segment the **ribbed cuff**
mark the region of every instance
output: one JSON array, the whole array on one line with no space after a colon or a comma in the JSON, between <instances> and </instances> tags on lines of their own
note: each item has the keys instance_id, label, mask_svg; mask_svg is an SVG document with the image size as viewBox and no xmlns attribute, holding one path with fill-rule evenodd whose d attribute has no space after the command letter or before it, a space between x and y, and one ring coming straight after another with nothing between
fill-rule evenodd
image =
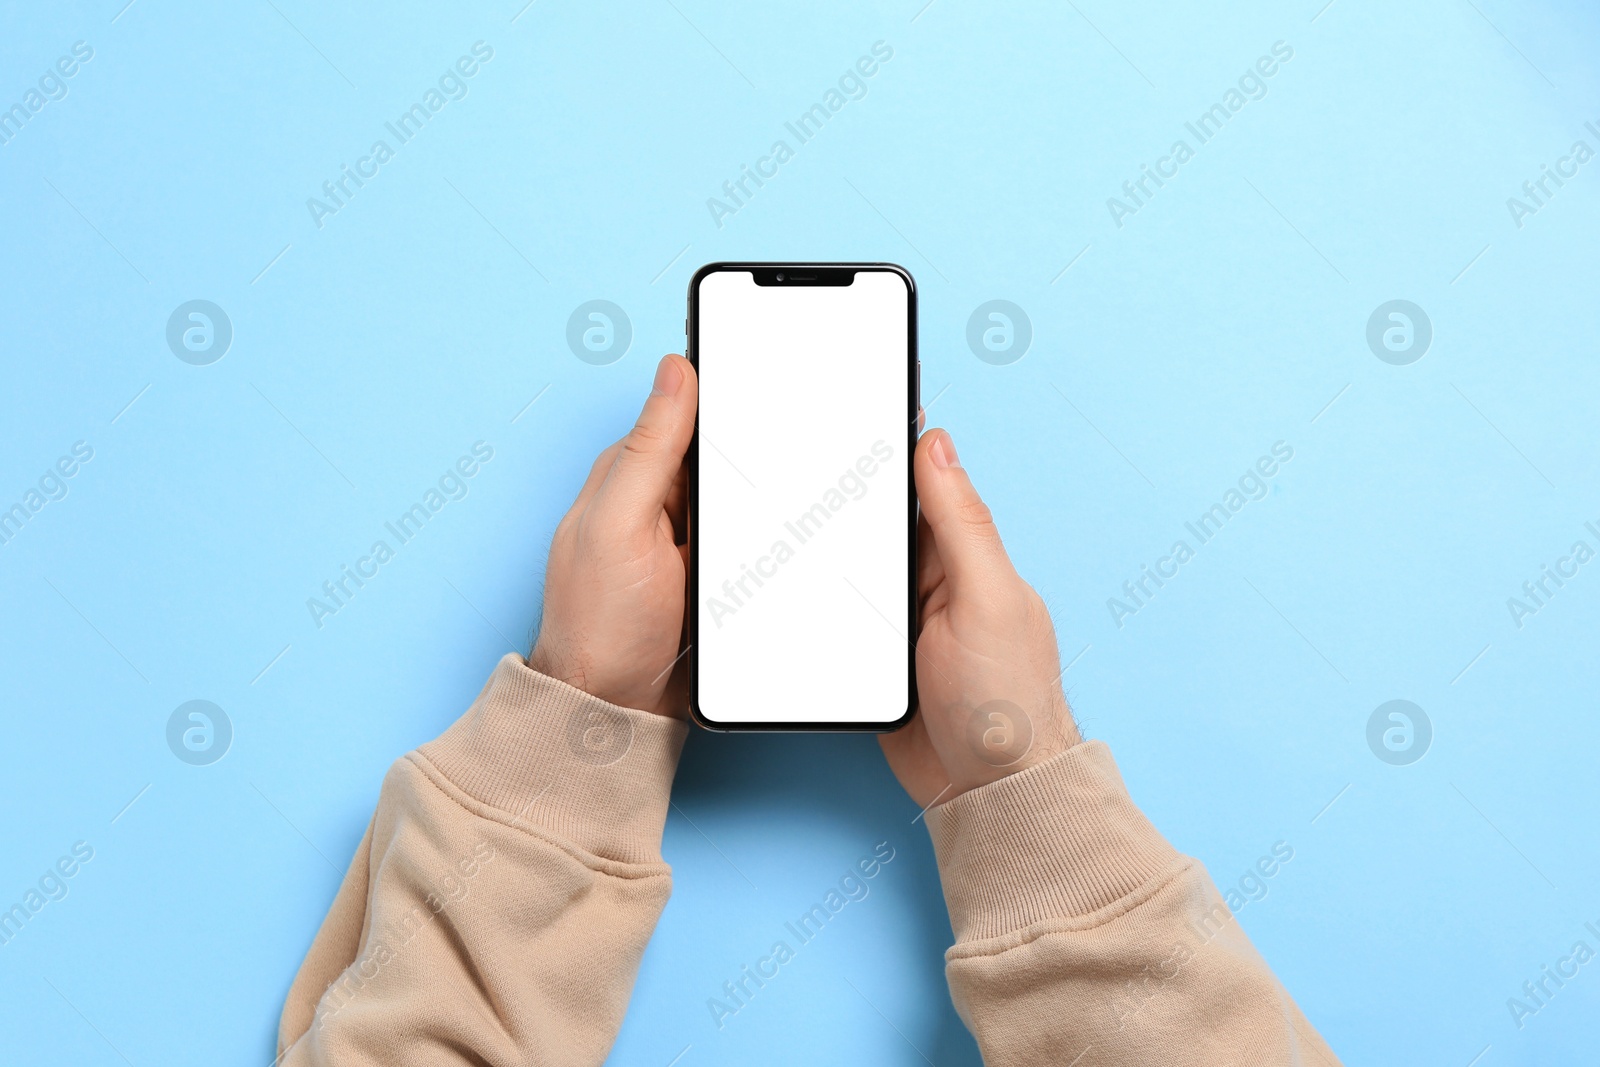
<instances>
[{"instance_id":1,"label":"ribbed cuff","mask_svg":"<svg viewBox=\"0 0 1600 1067\"><path fill-rule=\"evenodd\" d=\"M1126 792L1108 748L1102 741L1085 742L1039 765L968 792L926 813L957 944L1016 932L1043 921L1085 918L1116 903L1170 870L1181 857L1140 812Z\"/></svg>"},{"instance_id":2,"label":"ribbed cuff","mask_svg":"<svg viewBox=\"0 0 1600 1067\"><path fill-rule=\"evenodd\" d=\"M629 863L658 863L672 780L687 731L686 724L671 718L617 706L530 669L519 656L509 654L502 659L469 711L437 738L416 751L451 783L475 800L603 858Z\"/></svg>"}]
</instances>

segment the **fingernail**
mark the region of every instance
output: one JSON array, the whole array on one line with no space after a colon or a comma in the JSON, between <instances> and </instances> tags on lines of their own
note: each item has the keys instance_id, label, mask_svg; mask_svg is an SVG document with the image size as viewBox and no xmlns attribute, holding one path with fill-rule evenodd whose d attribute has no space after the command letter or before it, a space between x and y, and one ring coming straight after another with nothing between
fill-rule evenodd
<instances>
[{"instance_id":1,"label":"fingernail","mask_svg":"<svg viewBox=\"0 0 1600 1067\"><path fill-rule=\"evenodd\" d=\"M652 391L652 395L672 396L676 394L683 383L684 375L677 362L669 356L662 359L658 367L654 380Z\"/></svg>"},{"instance_id":2,"label":"fingernail","mask_svg":"<svg viewBox=\"0 0 1600 1067\"><path fill-rule=\"evenodd\" d=\"M940 469L961 466L951 436L946 432L941 432L931 447L931 456L936 467Z\"/></svg>"}]
</instances>

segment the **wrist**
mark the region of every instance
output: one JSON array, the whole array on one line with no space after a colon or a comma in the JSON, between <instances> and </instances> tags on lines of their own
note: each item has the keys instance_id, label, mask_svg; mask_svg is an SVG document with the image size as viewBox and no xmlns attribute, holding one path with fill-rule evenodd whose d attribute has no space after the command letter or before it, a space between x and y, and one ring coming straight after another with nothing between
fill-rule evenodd
<instances>
[{"instance_id":1,"label":"wrist","mask_svg":"<svg viewBox=\"0 0 1600 1067\"><path fill-rule=\"evenodd\" d=\"M558 655L549 648L543 639L537 641L524 661L525 665L533 671L560 682L593 696L601 696L591 690L583 671L570 664L567 657Z\"/></svg>"},{"instance_id":2,"label":"wrist","mask_svg":"<svg viewBox=\"0 0 1600 1067\"><path fill-rule=\"evenodd\" d=\"M572 684L550 654L542 640L536 642L524 660L525 665L536 672L566 683Z\"/></svg>"},{"instance_id":3,"label":"wrist","mask_svg":"<svg viewBox=\"0 0 1600 1067\"><path fill-rule=\"evenodd\" d=\"M592 656L566 650L559 642L547 642L542 635L524 662L532 670L613 705L671 718L683 718L665 703L665 671L652 680L626 666L640 658L630 654L609 654L599 662Z\"/></svg>"},{"instance_id":4,"label":"wrist","mask_svg":"<svg viewBox=\"0 0 1600 1067\"><path fill-rule=\"evenodd\" d=\"M1049 761L1077 746L1081 740L1069 707L1059 694L1050 704L1031 713L1007 700L993 700L972 709L961 724L963 751L950 770L954 789L949 799L1000 781Z\"/></svg>"}]
</instances>

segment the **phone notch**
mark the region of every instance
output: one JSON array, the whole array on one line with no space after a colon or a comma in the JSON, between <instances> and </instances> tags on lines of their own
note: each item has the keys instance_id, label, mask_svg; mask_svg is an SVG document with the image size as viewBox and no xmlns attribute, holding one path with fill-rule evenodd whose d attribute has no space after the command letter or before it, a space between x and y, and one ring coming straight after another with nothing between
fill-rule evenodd
<instances>
[{"instance_id":1,"label":"phone notch","mask_svg":"<svg viewBox=\"0 0 1600 1067\"><path fill-rule=\"evenodd\" d=\"M759 267L751 271L753 279L758 286L779 286L792 287L815 286L850 286L855 282L856 268L844 267L808 266L797 269L793 267L783 269Z\"/></svg>"}]
</instances>

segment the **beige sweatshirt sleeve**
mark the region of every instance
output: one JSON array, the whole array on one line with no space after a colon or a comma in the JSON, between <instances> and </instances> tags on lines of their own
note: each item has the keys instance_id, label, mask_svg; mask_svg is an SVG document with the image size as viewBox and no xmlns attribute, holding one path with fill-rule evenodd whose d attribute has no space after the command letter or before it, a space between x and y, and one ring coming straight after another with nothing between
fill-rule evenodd
<instances>
[{"instance_id":1,"label":"beige sweatshirt sleeve","mask_svg":"<svg viewBox=\"0 0 1600 1067\"><path fill-rule=\"evenodd\" d=\"M1338 1061L1258 955L1199 862L1176 852L1132 804L1105 744L1088 741L1044 763L958 797L927 812L956 941L946 956L948 981L957 1010L977 1039L987 1067L1022 1065L1253 1067L1257 1065L1335 1065Z\"/></svg>"},{"instance_id":2,"label":"beige sweatshirt sleeve","mask_svg":"<svg viewBox=\"0 0 1600 1067\"><path fill-rule=\"evenodd\" d=\"M671 783L687 728L682 723L607 703L529 669L515 656L505 657L468 712L440 737L397 761L385 777L376 812L327 917L289 991L278 1042L284 1067L533 1063L544 1065L594 1065L603 1062L621 1024L643 950L670 893L670 871L659 854Z\"/></svg>"}]
</instances>

